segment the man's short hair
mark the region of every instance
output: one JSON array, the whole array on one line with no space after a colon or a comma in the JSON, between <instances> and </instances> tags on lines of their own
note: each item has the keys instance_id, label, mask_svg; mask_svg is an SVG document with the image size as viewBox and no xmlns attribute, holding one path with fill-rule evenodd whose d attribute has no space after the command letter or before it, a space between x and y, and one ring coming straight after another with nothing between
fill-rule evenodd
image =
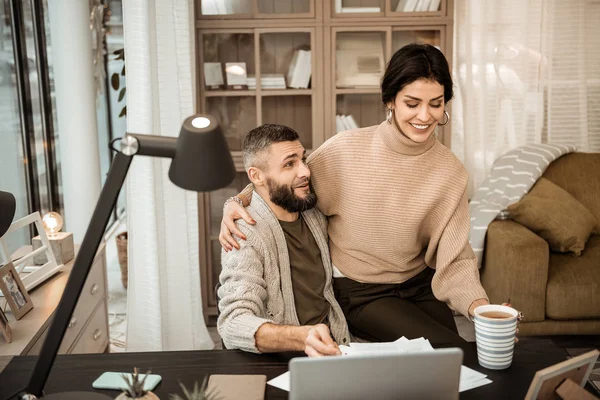
<instances>
[{"instance_id":1,"label":"man's short hair","mask_svg":"<svg viewBox=\"0 0 600 400\"><path fill-rule=\"evenodd\" d=\"M264 124L251 130L245 137L242 149L244 166L246 170L251 167L263 168L265 164L267 155L266 151L271 144L280 142L295 141L299 140L299 136L297 132L288 126L276 124Z\"/></svg>"}]
</instances>

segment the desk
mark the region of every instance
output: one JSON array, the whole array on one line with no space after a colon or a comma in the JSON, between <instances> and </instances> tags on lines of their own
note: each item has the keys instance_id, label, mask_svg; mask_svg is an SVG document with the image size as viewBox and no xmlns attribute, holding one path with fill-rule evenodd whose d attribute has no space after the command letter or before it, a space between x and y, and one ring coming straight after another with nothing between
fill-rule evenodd
<instances>
[{"instance_id":1,"label":"desk","mask_svg":"<svg viewBox=\"0 0 600 400\"><path fill-rule=\"evenodd\" d=\"M287 364L292 357L302 355L290 353L257 355L234 350L218 350L214 351L192 351L170 352L58 355L46 387L46 394L69 390L90 391L92 382L104 371L131 371L135 365L143 371L149 369L162 376L163 380L154 392L162 399L168 399L170 393L180 393L179 380L188 387L193 386L194 379L201 382L205 374L265 374L269 380L287 371ZM566 359L564 350L555 346L551 340L541 339L516 346L513 364L509 369L502 371L490 371L477 366L475 343L466 343L463 349L465 353L464 364L488 375L494 383L462 393L460 399L514 399L523 398L536 371ZM27 356L14 357L0 376L0 400L26 383L36 357ZM267 385L265 399L287 399L288 393ZM115 398L119 393L115 391L100 391Z\"/></svg>"}]
</instances>

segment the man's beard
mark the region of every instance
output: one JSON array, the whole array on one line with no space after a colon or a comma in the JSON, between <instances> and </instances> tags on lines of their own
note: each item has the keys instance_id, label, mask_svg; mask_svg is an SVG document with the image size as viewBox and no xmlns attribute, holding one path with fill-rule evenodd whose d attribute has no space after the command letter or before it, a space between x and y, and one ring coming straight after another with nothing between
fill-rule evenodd
<instances>
[{"instance_id":1,"label":"man's beard","mask_svg":"<svg viewBox=\"0 0 600 400\"><path fill-rule=\"evenodd\" d=\"M317 202L317 197L310 182L309 185L310 193L307 194L305 198L301 198L296 195L292 186L282 185L278 185L273 179L267 179L267 184L269 191L270 201L289 212L302 212L314 208Z\"/></svg>"}]
</instances>

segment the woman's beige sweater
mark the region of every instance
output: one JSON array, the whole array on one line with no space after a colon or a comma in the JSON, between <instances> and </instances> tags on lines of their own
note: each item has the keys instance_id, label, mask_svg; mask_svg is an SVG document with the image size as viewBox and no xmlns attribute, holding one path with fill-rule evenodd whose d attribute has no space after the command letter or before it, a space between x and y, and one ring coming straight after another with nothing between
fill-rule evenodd
<instances>
[{"instance_id":1,"label":"woman's beige sweater","mask_svg":"<svg viewBox=\"0 0 600 400\"><path fill-rule=\"evenodd\" d=\"M318 198L317 207L328 217L330 248L333 263L344 276L360 282L377 283L401 283L420 273L425 268L430 267L436 270L432 283L433 294L440 300L447 302L450 307L467 316L472 301L488 297L480 283L476 259L468 240L470 223L466 193L468 175L463 165L448 148L441 144L433 135L425 143L416 143L400 133L395 126L384 121L381 125L343 132L331 138L311 154L308 161L312 174L312 183Z\"/></svg>"}]
</instances>

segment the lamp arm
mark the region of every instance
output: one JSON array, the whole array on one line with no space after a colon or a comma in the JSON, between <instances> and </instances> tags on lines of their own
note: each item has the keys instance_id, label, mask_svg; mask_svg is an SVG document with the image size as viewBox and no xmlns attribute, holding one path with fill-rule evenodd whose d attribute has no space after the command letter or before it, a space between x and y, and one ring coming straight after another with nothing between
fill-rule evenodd
<instances>
[{"instance_id":1,"label":"lamp arm","mask_svg":"<svg viewBox=\"0 0 600 400\"><path fill-rule=\"evenodd\" d=\"M129 149L125 147L122 147L122 151L126 154L133 154L156 157L169 158L174 158L176 153L177 139L176 137L128 133L122 141L122 146L126 146L130 144L135 147Z\"/></svg>"},{"instance_id":2,"label":"lamp arm","mask_svg":"<svg viewBox=\"0 0 600 400\"><path fill-rule=\"evenodd\" d=\"M32 395L40 398L43 394L43 390L58 351L65 332L85 283L92 264L104 234L106 227L131 163L133 155L128 155L118 152L115 157L97 203L78 253L61 299L53 315L52 321L25 391L20 394L18 398L32 398L26 395Z\"/></svg>"}]
</instances>

